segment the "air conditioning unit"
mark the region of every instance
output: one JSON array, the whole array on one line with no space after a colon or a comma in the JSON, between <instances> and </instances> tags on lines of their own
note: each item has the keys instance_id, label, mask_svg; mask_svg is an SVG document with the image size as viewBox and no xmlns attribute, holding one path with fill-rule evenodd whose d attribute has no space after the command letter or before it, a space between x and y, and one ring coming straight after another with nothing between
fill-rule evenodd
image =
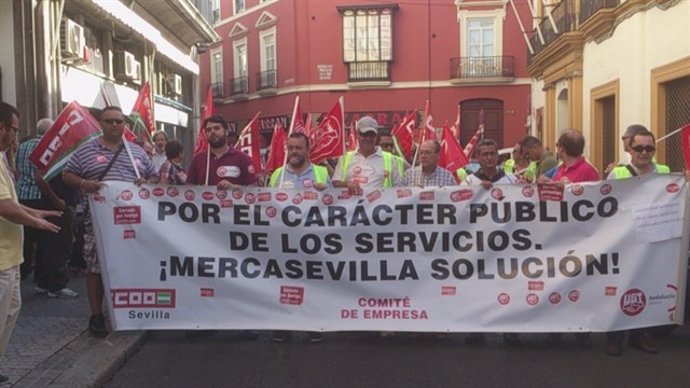
<instances>
[{"instance_id":1,"label":"air conditioning unit","mask_svg":"<svg viewBox=\"0 0 690 388\"><path fill-rule=\"evenodd\" d=\"M182 96L182 77L175 73L171 73L166 76L166 82L168 86L169 93L176 96Z\"/></svg>"},{"instance_id":2,"label":"air conditioning unit","mask_svg":"<svg viewBox=\"0 0 690 388\"><path fill-rule=\"evenodd\" d=\"M141 66L140 63L132 53L125 51L118 51L114 53L113 61L114 73L114 77L119 80L131 81L140 79Z\"/></svg>"},{"instance_id":3,"label":"air conditioning unit","mask_svg":"<svg viewBox=\"0 0 690 388\"><path fill-rule=\"evenodd\" d=\"M81 60L83 57L85 45L84 28L69 18L63 18L60 28L60 32L61 54L63 59L68 60Z\"/></svg>"}]
</instances>

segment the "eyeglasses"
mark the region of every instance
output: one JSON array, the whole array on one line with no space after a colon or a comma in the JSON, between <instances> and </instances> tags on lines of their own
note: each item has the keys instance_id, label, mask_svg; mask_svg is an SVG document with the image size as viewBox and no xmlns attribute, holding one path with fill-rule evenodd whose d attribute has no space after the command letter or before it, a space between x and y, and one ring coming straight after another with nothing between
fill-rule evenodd
<instances>
[{"instance_id":1,"label":"eyeglasses","mask_svg":"<svg viewBox=\"0 0 690 388\"><path fill-rule=\"evenodd\" d=\"M650 145L646 146L638 145L631 148L636 152L640 153L644 152L643 151L648 153L652 153L654 152L656 148L655 147Z\"/></svg>"},{"instance_id":2,"label":"eyeglasses","mask_svg":"<svg viewBox=\"0 0 690 388\"><path fill-rule=\"evenodd\" d=\"M111 125L121 125L125 122L124 121L123 119L104 119L103 121L108 124Z\"/></svg>"},{"instance_id":3,"label":"eyeglasses","mask_svg":"<svg viewBox=\"0 0 690 388\"><path fill-rule=\"evenodd\" d=\"M359 132L359 136L364 137L376 137L377 135L377 133L369 131L367 132L363 132L365 133Z\"/></svg>"}]
</instances>

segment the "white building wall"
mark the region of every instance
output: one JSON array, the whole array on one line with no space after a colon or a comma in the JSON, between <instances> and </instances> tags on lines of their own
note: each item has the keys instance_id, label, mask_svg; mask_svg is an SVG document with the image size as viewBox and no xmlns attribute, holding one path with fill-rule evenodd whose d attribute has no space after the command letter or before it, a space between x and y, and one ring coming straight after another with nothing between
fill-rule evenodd
<instances>
[{"instance_id":1,"label":"white building wall","mask_svg":"<svg viewBox=\"0 0 690 388\"><path fill-rule=\"evenodd\" d=\"M591 42L585 45L583 56L583 132L588 135L590 130L590 117L592 110L590 103L590 95L591 89L616 79L620 82L619 120L620 124L619 133L630 124L641 124L650 127L651 104L650 75L652 70L668 63L690 56L690 0L683 0L674 6L664 11L656 7L636 14L620 23L613 31L613 36L600 43Z\"/></svg>"}]
</instances>

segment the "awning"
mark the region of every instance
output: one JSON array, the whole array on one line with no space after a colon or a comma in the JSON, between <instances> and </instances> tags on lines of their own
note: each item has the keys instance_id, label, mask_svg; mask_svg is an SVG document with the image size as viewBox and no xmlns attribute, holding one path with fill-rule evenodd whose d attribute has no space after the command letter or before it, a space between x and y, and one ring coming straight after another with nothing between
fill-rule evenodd
<instances>
[{"instance_id":1,"label":"awning","mask_svg":"<svg viewBox=\"0 0 690 388\"><path fill-rule=\"evenodd\" d=\"M119 1L107 0L92 0L94 4L98 6L103 10L139 33L156 46L158 52L196 75L200 74L198 64L191 60L188 54L181 51L163 37L160 31Z\"/></svg>"}]
</instances>

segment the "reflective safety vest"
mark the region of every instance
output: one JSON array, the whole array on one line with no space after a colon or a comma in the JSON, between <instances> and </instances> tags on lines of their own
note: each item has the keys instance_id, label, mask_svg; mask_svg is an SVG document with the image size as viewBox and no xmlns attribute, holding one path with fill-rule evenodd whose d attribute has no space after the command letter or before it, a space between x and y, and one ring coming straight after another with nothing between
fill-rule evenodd
<instances>
[{"instance_id":1,"label":"reflective safety vest","mask_svg":"<svg viewBox=\"0 0 690 388\"><path fill-rule=\"evenodd\" d=\"M385 176L384 181L384 187L388 188L393 186L392 178L392 165L394 159L396 161L400 177L404 174L405 167L403 159L388 152L383 151L384 171ZM351 160L353 156L357 151L350 151L343 155L341 175L343 181L346 181L349 170L349 165Z\"/></svg>"},{"instance_id":2,"label":"reflective safety vest","mask_svg":"<svg viewBox=\"0 0 690 388\"><path fill-rule=\"evenodd\" d=\"M530 162L528 166L522 171L522 175L526 180L533 181L535 177L537 168L536 162ZM511 159L506 160L503 166L503 170L505 174L515 174L515 160L511 158Z\"/></svg>"},{"instance_id":3,"label":"reflective safety vest","mask_svg":"<svg viewBox=\"0 0 690 388\"><path fill-rule=\"evenodd\" d=\"M312 164L312 170L316 184L326 184L328 177L328 171L326 167L318 165ZM271 176L269 184L269 187L278 187L281 173L284 167L282 166L277 169L274 172Z\"/></svg>"},{"instance_id":4,"label":"reflective safety vest","mask_svg":"<svg viewBox=\"0 0 690 388\"><path fill-rule=\"evenodd\" d=\"M614 168L612 172L614 175L614 179L618 180L619 179L624 179L632 177L633 175L629 168L625 165L621 165ZM670 170L668 166L661 164L655 164L656 168L656 174L669 174Z\"/></svg>"}]
</instances>

